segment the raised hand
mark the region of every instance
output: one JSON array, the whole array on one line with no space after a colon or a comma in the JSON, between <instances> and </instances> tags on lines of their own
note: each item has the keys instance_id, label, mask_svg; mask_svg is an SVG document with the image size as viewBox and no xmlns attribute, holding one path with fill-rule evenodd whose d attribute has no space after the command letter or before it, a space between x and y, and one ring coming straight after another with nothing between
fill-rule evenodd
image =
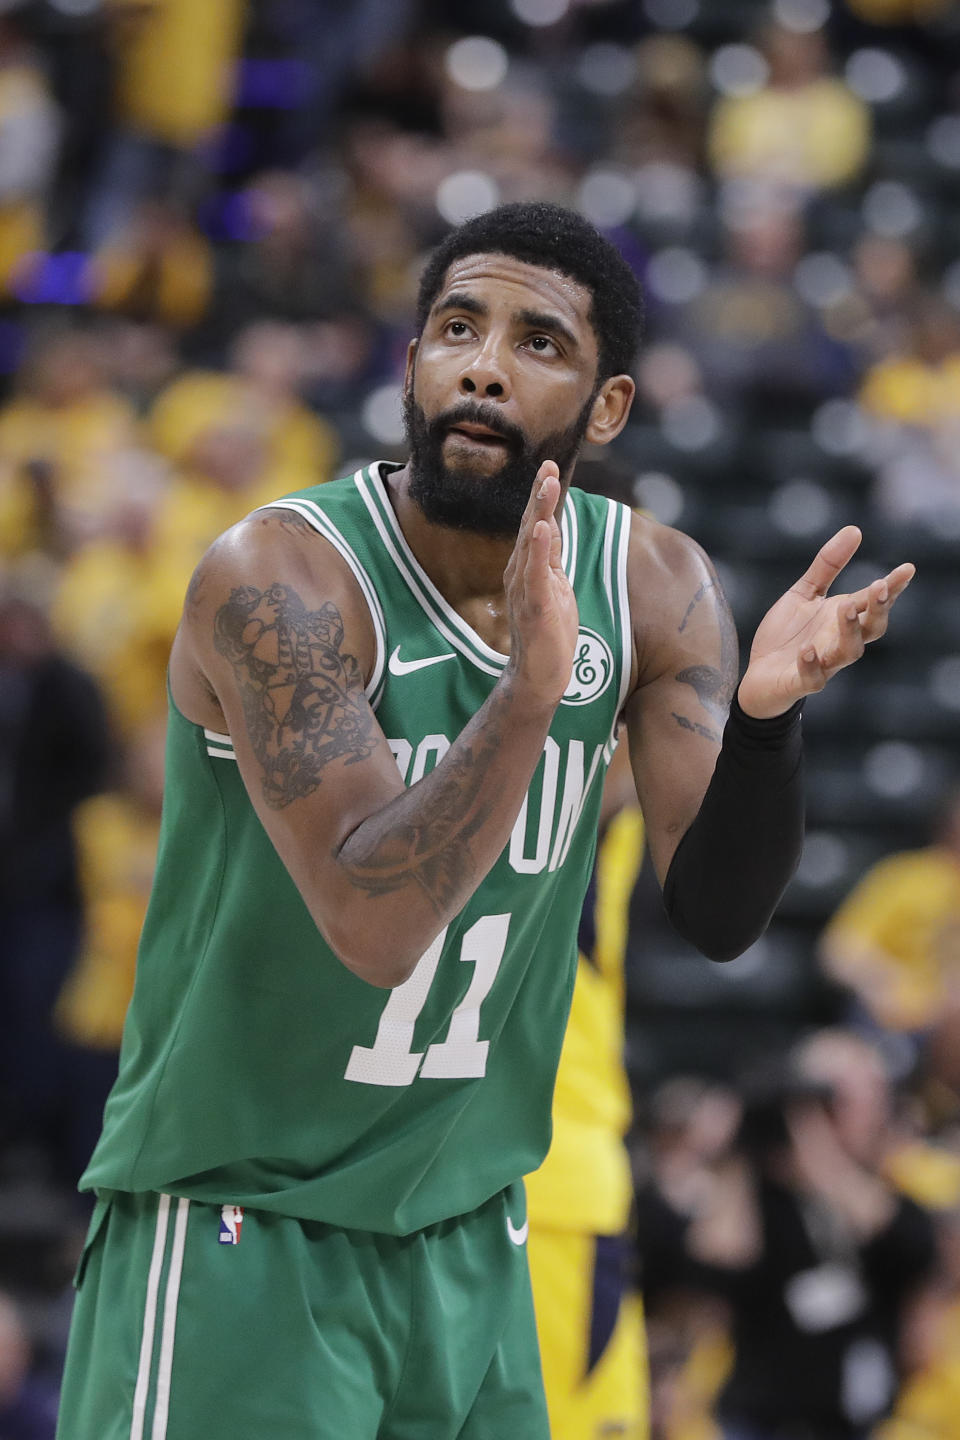
<instances>
[{"instance_id":1,"label":"raised hand","mask_svg":"<svg viewBox=\"0 0 960 1440\"><path fill-rule=\"evenodd\" d=\"M886 632L890 610L915 573L915 566L906 562L857 592L828 596L827 591L858 549L862 536L857 526L846 526L825 543L804 575L767 612L754 637L748 666L737 693L743 711L760 719L783 713L799 698L822 689L834 673L858 660L866 645Z\"/></svg>"},{"instance_id":2,"label":"raised hand","mask_svg":"<svg viewBox=\"0 0 960 1440\"><path fill-rule=\"evenodd\" d=\"M558 466L549 460L539 467L520 526L517 540L503 576L511 630L511 670L531 685L538 699L556 705L569 684L579 626L579 617L575 595L561 564L561 535L556 513L561 493Z\"/></svg>"}]
</instances>

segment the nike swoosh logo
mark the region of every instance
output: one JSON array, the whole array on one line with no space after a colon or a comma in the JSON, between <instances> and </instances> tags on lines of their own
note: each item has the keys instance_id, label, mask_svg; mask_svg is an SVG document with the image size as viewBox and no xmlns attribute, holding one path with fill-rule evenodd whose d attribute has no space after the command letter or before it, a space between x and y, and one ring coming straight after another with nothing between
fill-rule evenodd
<instances>
[{"instance_id":1,"label":"nike swoosh logo","mask_svg":"<svg viewBox=\"0 0 960 1440\"><path fill-rule=\"evenodd\" d=\"M524 1245L528 1237L529 1223L526 1219L522 1225L518 1230L512 1223L508 1216L506 1219L506 1225L508 1236L512 1243L518 1246Z\"/></svg>"},{"instance_id":2,"label":"nike swoosh logo","mask_svg":"<svg viewBox=\"0 0 960 1440\"><path fill-rule=\"evenodd\" d=\"M455 657L454 652L447 653L418 660L404 662L399 658L400 648L399 644L389 658L388 665L390 673L396 676L403 676L434 665Z\"/></svg>"}]
</instances>

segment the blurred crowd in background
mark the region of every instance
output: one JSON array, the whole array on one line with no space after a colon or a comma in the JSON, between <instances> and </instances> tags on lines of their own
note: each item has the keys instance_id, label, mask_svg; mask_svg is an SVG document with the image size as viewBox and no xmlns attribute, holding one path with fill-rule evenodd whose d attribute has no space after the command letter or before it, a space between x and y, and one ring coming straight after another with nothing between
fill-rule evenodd
<instances>
[{"instance_id":1,"label":"blurred crowd in background","mask_svg":"<svg viewBox=\"0 0 960 1440\"><path fill-rule=\"evenodd\" d=\"M920 568L881 647L807 706L809 835L803 863L766 938L737 962L713 968L670 935L648 870L632 899L628 985L628 1066L635 1093L640 1260L650 1323L654 1440L708 1440L716 1404L752 1421L744 1440L781 1433L770 1388L803 1391L822 1417L794 1440L834 1440L866 1432L902 1391L881 1440L948 1440L960 1430L960 948L960 6L948 0L301 0L0 0L0 1438L49 1437L83 1207L74 1194L113 1074L153 863L161 796L166 660L189 574L213 537L261 502L404 451L398 391L422 259L449 226L503 200L540 198L576 206L615 242L643 282L648 312L633 419L611 454L584 454L579 478L691 533L715 559L745 644L758 618L836 527L854 521L866 534L848 588L905 558ZM815 1276L757 1335L771 1264Z\"/></svg>"}]
</instances>

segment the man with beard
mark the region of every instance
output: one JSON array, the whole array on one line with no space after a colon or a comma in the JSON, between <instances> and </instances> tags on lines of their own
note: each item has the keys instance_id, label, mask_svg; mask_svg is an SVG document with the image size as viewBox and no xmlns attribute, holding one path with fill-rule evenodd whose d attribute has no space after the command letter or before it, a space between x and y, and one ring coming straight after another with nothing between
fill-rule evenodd
<instances>
[{"instance_id":1,"label":"man with beard","mask_svg":"<svg viewBox=\"0 0 960 1440\"><path fill-rule=\"evenodd\" d=\"M654 861L674 924L715 959L731 958L761 933L798 856L802 831L798 703L879 634L913 567L903 566L852 596L825 596L860 537L841 530L762 623L737 695L737 640L712 569L691 540L569 486L579 443L609 443L627 422L640 309L636 281L611 245L576 214L541 204L506 206L452 231L425 268L404 387L412 454L404 467L381 463L256 512L217 541L194 575L171 659L167 781L159 859L118 1078L84 1185L99 1195L84 1254L62 1406L60 1440L228 1440L542 1440L547 1431L524 1246L527 1226L521 1178L547 1150L551 1091L575 971L577 923L591 868L602 782L622 716Z\"/></svg>"}]
</instances>

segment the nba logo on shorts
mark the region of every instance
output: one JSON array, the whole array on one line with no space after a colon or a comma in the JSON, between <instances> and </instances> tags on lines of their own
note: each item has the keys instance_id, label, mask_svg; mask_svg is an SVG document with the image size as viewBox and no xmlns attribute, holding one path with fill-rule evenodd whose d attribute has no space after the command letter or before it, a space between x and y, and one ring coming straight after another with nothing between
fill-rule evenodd
<instances>
[{"instance_id":1,"label":"nba logo on shorts","mask_svg":"<svg viewBox=\"0 0 960 1440\"><path fill-rule=\"evenodd\" d=\"M221 1207L219 1234L219 1244L236 1245L240 1240L244 1212L243 1207L228 1204Z\"/></svg>"}]
</instances>

